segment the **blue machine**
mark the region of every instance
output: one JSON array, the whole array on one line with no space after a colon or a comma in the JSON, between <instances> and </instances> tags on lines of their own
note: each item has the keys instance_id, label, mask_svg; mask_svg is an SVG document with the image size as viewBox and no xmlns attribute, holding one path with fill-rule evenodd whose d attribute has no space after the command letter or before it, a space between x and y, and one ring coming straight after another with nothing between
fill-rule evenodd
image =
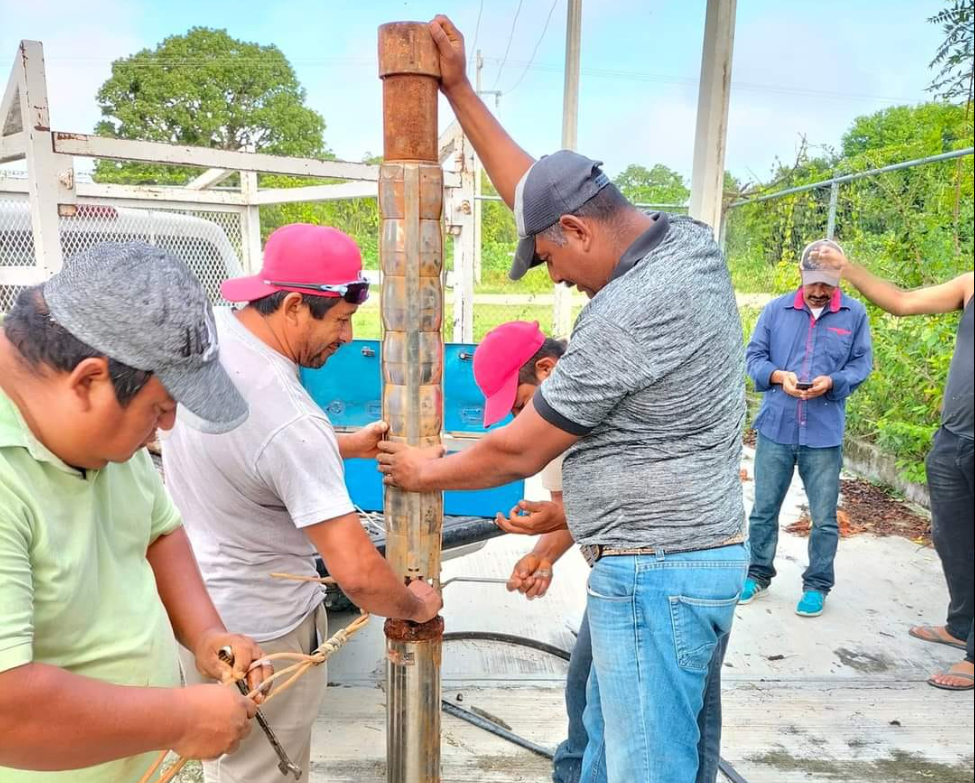
<instances>
[{"instance_id":1,"label":"blue machine","mask_svg":"<svg viewBox=\"0 0 975 783\"><path fill-rule=\"evenodd\" d=\"M358 428L380 419L382 413L381 342L376 340L354 340L335 353L322 370L301 370L302 383L337 428ZM465 435L483 434L483 398L474 380L472 362L475 344L445 344L444 387L444 427L448 448L451 440L462 440ZM444 493L444 514L451 516L494 517L497 512L507 513L524 495L524 481L518 481L494 489L464 492L453 491ZM345 461L346 481L353 502L363 510L381 512L383 508L383 484L374 460L351 459ZM502 426L510 421L510 417L494 426Z\"/></svg>"}]
</instances>

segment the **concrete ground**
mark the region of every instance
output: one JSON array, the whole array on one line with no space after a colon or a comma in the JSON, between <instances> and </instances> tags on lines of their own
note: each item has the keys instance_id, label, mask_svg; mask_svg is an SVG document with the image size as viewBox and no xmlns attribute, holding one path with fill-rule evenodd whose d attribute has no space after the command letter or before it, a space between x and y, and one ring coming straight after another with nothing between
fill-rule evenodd
<instances>
[{"instance_id":1,"label":"concrete ground","mask_svg":"<svg viewBox=\"0 0 975 783\"><path fill-rule=\"evenodd\" d=\"M942 623L947 597L936 553L904 539L861 536L841 541L837 562L837 584L820 619L803 619L794 614L807 540L782 532L777 565L779 575L768 595L738 610L725 670L724 756L748 783L791 783L801 781L869 781L873 783L967 783L973 780L973 694L940 692L924 683L931 672L961 658L959 651L915 641L906 634L911 623ZM329 679L333 683L314 733L312 783L384 783L385 738L382 623L377 619L330 662ZM561 690L567 664L542 654L491 643L451 642L444 645L444 696L491 713L534 742L552 748L564 737L565 721ZM569 648L584 607L587 567L575 551L558 564L549 596L533 602L507 593L502 585L454 583L446 588L445 618L448 631L489 630L523 635ZM549 762L445 714L443 718L443 782L506 783L549 780ZM509 536L489 542L481 552L444 564L444 579L460 575L507 577L515 560L531 547L531 540ZM804 495L797 479L782 510L783 527L798 518ZM351 618L333 616L333 630ZM754 484L745 484L749 507ZM743 466L753 475L750 453Z\"/></svg>"}]
</instances>

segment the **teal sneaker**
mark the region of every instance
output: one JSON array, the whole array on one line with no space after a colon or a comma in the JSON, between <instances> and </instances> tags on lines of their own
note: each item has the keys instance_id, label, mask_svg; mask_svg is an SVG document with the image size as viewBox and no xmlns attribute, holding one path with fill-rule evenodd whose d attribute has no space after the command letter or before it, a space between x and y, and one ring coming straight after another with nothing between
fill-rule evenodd
<instances>
[{"instance_id":1,"label":"teal sneaker","mask_svg":"<svg viewBox=\"0 0 975 783\"><path fill-rule=\"evenodd\" d=\"M821 592L813 590L806 590L797 605L796 610L796 614L803 617L817 617L823 613L826 596Z\"/></svg>"},{"instance_id":2,"label":"teal sneaker","mask_svg":"<svg viewBox=\"0 0 975 783\"><path fill-rule=\"evenodd\" d=\"M738 602L740 604L748 604L767 591L767 587L760 584L755 580L747 577Z\"/></svg>"}]
</instances>

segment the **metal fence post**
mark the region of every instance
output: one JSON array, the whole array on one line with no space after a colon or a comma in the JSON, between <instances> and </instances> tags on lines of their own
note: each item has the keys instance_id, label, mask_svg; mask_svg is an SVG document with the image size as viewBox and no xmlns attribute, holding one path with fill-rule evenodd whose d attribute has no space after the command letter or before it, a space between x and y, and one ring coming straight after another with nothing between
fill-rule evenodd
<instances>
[{"instance_id":1,"label":"metal fence post","mask_svg":"<svg viewBox=\"0 0 975 783\"><path fill-rule=\"evenodd\" d=\"M826 237L831 240L834 238L835 231L837 207L838 202L839 182L833 181L830 186L830 193L828 219Z\"/></svg>"},{"instance_id":2,"label":"metal fence post","mask_svg":"<svg viewBox=\"0 0 975 783\"><path fill-rule=\"evenodd\" d=\"M248 274L256 274L262 265L262 250L260 216L260 207L254 203L254 198L258 192L258 176L256 171L241 171L240 176L241 192L246 204L240 215L242 236L241 247L242 259L244 268Z\"/></svg>"},{"instance_id":3,"label":"metal fence post","mask_svg":"<svg viewBox=\"0 0 975 783\"><path fill-rule=\"evenodd\" d=\"M28 192L35 256L42 279L46 279L60 270L62 265L62 252L59 227L60 217L68 217L76 214L75 176L71 157L59 155L54 151L53 134L50 127L48 96L42 46L39 42L24 40L20 45L11 79L19 79L22 129L26 136L26 157L28 173Z\"/></svg>"}]
</instances>

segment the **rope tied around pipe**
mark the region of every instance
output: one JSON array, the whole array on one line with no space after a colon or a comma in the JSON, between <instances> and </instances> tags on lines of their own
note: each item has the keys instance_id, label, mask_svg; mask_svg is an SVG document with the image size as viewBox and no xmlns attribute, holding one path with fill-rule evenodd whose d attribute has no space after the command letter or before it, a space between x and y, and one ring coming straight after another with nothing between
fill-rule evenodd
<instances>
[{"instance_id":1,"label":"rope tied around pipe","mask_svg":"<svg viewBox=\"0 0 975 783\"><path fill-rule=\"evenodd\" d=\"M323 664L349 641L353 635L363 628L369 621L371 615L364 613L354 621L331 636L310 654L284 652L268 655L252 663L249 670L276 660L296 661L291 665L276 672L247 694L247 698L254 699L274 682L283 679L287 674L287 679L280 683L263 701L262 705L268 702L290 688L313 667ZM178 757L175 763L159 776L154 783L170 783L188 762L188 758ZM160 768L170 751L163 749L138 783L149 783ZM235 685L236 681L244 678L230 675L220 685Z\"/></svg>"}]
</instances>

